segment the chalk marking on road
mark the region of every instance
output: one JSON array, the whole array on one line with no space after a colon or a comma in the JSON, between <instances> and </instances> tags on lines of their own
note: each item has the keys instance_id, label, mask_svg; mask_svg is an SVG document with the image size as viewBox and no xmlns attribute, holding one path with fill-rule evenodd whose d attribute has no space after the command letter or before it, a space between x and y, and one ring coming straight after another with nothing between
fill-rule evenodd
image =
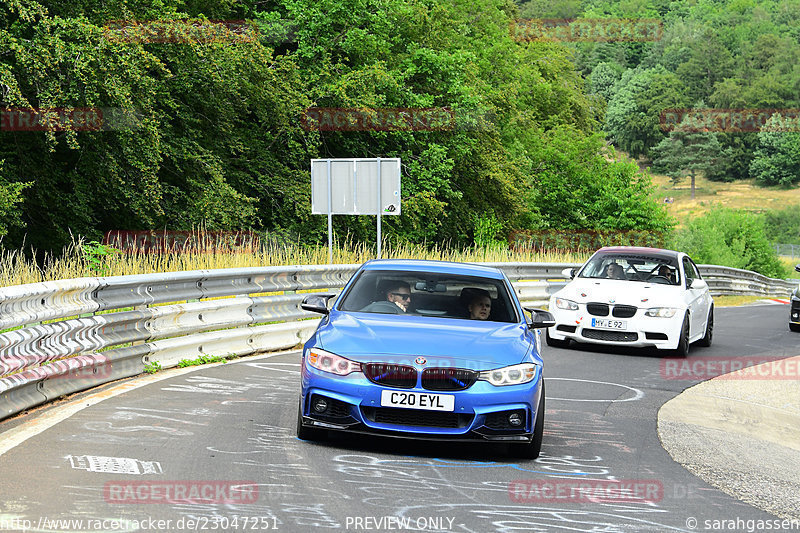
<instances>
[{"instance_id":1,"label":"chalk marking on road","mask_svg":"<svg viewBox=\"0 0 800 533\"><path fill-rule=\"evenodd\" d=\"M630 398L620 399L583 399L561 398L546 396L546 400L578 401L576 402L613 402L618 403L622 402L637 401L644 397L644 391L626 385L601 381L586 380L580 379L547 377L546 381L558 380L565 381L574 381L588 383L602 384L624 388L634 392L634 396Z\"/></svg>"},{"instance_id":2,"label":"chalk marking on road","mask_svg":"<svg viewBox=\"0 0 800 533\"><path fill-rule=\"evenodd\" d=\"M299 352L295 350L290 350L249 357L245 360L233 361L184 368L166 369L156 374L145 376L136 376L133 380L57 405L44 405L45 412L33 419L25 422L18 426L0 433L0 456L33 437L80 412L88 407L95 405L103 401L150 384L223 364L239 364L260 359L265 359Z\"/></svg>"}]
</instances>

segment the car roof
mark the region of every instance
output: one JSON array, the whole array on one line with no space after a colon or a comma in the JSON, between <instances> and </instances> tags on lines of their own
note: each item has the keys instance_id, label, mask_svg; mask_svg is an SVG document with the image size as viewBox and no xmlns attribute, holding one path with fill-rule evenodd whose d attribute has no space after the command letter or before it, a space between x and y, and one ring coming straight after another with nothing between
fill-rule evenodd
<instances>
[{"instance_id":1,"label":"car roof","mask_svg":"<svg viewBox=\"0 0 800 533\"><path fill-rule=\"evenodd\" d=\"M610 247L604 247L599 249L594 253L611 253L643 255L664 256L675 258L680 256L681 252L665 249L646 247L614 246Z\"/></svg>"},{"instance_id":2,"label":"car roof","mask_svg":"<svg viewBox=\"0 0 800 533\"><path fill-rule=\"evenodd\" d=\"M494 279L503 279L503 274L498 268L475 264L446 261L405 259L378 259L367 261L362 268L366 270L387 270L410 271L420 271L438 273L477 276L486 277Z\"/></svg>"}]
</instances>

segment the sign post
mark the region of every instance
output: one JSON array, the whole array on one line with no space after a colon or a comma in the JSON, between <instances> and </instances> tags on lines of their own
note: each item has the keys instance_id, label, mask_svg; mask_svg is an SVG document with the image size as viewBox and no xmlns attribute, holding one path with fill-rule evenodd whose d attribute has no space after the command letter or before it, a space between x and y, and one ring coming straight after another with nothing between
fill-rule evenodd
<instances>
[{"instance_id":1,"label":"sign post","mask_svg":"<svg viewBox=\"0 0 800 533\"><path fill-rule=\"evenodd\" d=\"M382 215L401 215L400 203L401 162L400 158L348 158L344 159L311 159L312 199L312 214L328 214L328 226L329 263L332 263L332 249L333 243L332 214L367 215L377 215L377 257L380 258L382 253L382 236L381 219Z\"/></svg>"}]
</instances>

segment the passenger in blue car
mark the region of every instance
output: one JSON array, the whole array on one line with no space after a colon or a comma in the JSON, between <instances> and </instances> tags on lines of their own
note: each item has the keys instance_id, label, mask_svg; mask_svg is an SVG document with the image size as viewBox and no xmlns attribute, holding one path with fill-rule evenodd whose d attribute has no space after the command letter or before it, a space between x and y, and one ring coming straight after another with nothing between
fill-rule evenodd
<instances>
[{"instance_id":1,"label":"passenger in blue car","mask_svg":"<svg viewBox=\"0 0 800 533\"><path fill-rule=\"evenodd\" d=\"M382 313L389 314L403 314L407 312L411 301L411 296L410 285L404 281L396 280L392 280L385 285L382 293L386 299L381 301L372 302L361 310L363 312Z\"/></svg>"},{"instance_id":2,"label":"passenger in blue car","mask_svg":"<svg viewBox=\"0 0 800 533\"><path fill-rule=\"evenodd\" d=\"M486 291L482 289L474 289L471 293L471 298L468 306L468 310L470 315L470 319L481 320L487 320L490 316L492 304L490 294Z\"/></svg>"}]
</instances>

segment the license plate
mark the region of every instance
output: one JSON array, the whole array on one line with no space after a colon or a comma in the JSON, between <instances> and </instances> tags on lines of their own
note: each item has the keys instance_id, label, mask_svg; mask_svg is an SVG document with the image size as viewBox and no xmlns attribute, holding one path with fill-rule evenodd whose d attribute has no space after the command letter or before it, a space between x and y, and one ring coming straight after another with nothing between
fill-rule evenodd
<instances>
[{"instance_id":1,"label":"license plate","mask_svg":"<svg viewBox=\"0 0 800 533\"><path fill-rule=\"evenodd\" d=\"M446 411L454 411L454 395L448 395L434 394L400 391L383 390L381 396L381 406L415 409Z\"/></svg>"},{"instance_id":2,"label":"license plate","mask_svg":"<svg viewBox=\"0 0 800 533\"><path fill-rule=\"evenodd\" d=\"M625 321L606 319L600 319L592 318L591 324L593 328L608 329L614 329L623 330L627 329L627 322Z\"/></svg>"}]
</instances>

